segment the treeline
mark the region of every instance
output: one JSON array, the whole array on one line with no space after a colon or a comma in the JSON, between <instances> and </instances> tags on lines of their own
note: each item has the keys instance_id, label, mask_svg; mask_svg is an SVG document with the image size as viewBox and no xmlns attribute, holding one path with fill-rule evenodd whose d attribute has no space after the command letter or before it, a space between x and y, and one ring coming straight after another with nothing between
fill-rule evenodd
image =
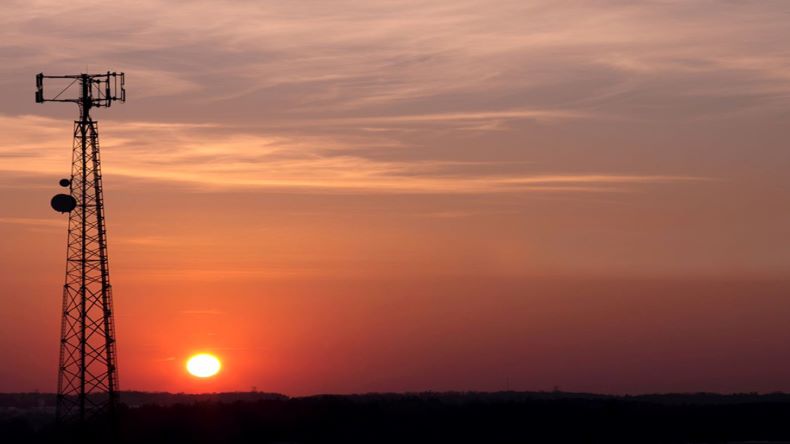
<instances>
[{"instance_id":1,"label":"treeline","mask_svg":"<svg viewBox=\"0 0 790 444\"><path fill-rule=\"evenodd\" d=\"M456 443L717 443L759 441L790 442L790 397L786 395L664 395L625 397L553 393L458 393L446 394L427 393L408 395L386 395L322 396L298 398L275 397L269 399L222 401L210 400L168 405L146 404L136 408L124 407L119 414L116 436L108 428L93 436L80 435L72 442L173 443ZM0 442L68 442L69 435L50 424L36 424L18 415L0 420ZM99 424L90 430L100 431Z\"/></svg>"},{"instance_id":2,"label":"treeline","mask_svg":"<svg viewBox=\"0 0 790 444\"><path fill-rule=\"evenodd\" d=\"M264 392L231 392L194 394L159 392L124 391L119 394L123 403L132 407L151 404L162 405L187 404L210 401L227 403L238 401L251 401L277 399L288 399L286 395ZM50 408L54 409L56 401L56 395L52 393L43 393L31 392L29 393L0 393L0 412L4 409L43 409Z\"/></svg>"}]
</instances>

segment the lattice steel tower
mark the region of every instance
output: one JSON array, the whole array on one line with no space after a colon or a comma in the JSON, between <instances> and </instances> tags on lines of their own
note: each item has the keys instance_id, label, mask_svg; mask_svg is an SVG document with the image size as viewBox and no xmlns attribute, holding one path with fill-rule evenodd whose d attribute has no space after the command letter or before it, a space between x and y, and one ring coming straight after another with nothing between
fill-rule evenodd
<instances>
[{"instance_id":1,"label":"lattice steel tower","mask_svg":"<svg viewBox=\"0 0 790 444\"><path fill-rule=\"evenodd\" d=\"M99 146L98 125L90 116L90 109L98 107L109 107L115 101L125 102L124 73L107 72L103 74L86 74L59 76L37 75L36 102L71 102L79 105L80 119L74 122L71 178L60 180L60 185L69 189L69 194L56 194L51 203L55 211L69 212L66 273L63 295L62 317L56 417L62 422L83 422L95 417L114 414L118 401L118 377L116 361L116 342L113 316L112 289L110 285ZM58 79L47 83L61 82L67 86L53 98L44 98L44 79ZM61 98L62 94L78 89L75 98Z\"/></svg>"}]
</instances>

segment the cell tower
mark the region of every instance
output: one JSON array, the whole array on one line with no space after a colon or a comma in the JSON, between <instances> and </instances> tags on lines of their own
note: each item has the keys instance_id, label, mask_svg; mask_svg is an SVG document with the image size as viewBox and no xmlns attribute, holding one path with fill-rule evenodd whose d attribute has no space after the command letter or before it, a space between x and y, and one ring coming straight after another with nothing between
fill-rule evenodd
<instances>
[{"instance_id":1,"label":"cell tower","mask_svg":"<svg viewBox=\"0 0 790 444\"><path fill-rule=\"evenodd\" d=\"M62 213L69 212L66 272L63 299L56 416L60 423L83 422L95 417L114 414L118 401L118 377L116 361L116 344L111 287L109 278L108 259L99 146L98 125L90 116L90 109L97 107L110 107L114 101L125 102L124 73L107 72L103 74L87 74L56 76L36 75L36 102L71 102L79 105L80 119L74 122L71 178L60 180L60 185L69 189L69 194L57 194L51 201L52 208ZM52 98L45 98L44 79L59 79L47 83L61 82L67 86ZM78 98L60 98L70 90ZM73 92L75 84L79 93Z\"/></svg>"}]
</instances>

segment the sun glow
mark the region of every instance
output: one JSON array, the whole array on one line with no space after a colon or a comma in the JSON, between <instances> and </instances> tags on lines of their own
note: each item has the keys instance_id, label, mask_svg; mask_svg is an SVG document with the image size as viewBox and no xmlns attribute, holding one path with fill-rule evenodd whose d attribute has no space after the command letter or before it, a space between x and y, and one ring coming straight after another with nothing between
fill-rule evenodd
<instances>
[{"instance_id":1,"label":"sun glow","mask_svg":"<svg viewBox=\"0 0 790 444\"><path fill-rule=\"evenodd\" d=\"M207 353L201 353L191 356L186 363L186 368L189 373L200 378L207 378L215 375L221 370L221 363L217 357Z\"/></svg>"}]
</instances>

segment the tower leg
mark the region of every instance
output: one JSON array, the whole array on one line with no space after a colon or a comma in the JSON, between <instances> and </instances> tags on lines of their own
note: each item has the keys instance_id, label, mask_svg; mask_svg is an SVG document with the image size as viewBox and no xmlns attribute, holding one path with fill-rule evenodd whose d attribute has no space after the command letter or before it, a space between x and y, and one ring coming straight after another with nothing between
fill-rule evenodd
<instances>
[{"instance_id":1,"label":"tower leg","mask_svg":"<svg viewBox=\"0 0 790 444\"><path fill-rule=\"evenodd\" d=\"M75 122L70 192L77 202L77 206L70 214L68 231L66 277L64 286L56 419L62 422L85 421L95 417L114 413L118 399L118 383L111 287L109 276L98 131L98 124L84 115L80 121Z\"/></svg>"}]
</instances>

